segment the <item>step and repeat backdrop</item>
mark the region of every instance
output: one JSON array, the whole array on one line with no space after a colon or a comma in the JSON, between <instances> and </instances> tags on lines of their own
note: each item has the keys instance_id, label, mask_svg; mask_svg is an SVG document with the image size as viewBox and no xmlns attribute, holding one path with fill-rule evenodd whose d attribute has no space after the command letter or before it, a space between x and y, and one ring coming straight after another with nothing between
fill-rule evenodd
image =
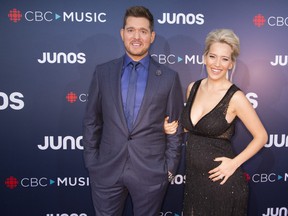
<instances>
[{"instance_id":1,"label":"step and repeat backdrop","mask_svg":"<svg viewBox=\"0 0 288 216\"><path fill-rule=\"evenodd\" d=\"M92 0L45 0L39 1L1 0L0 7L0 143L1 193L0 216L94 216L88 174L84 166L82 155L82 119L87 100L88 88L96 65L121 56L124 52L120 34L123 16L126 8L135 5L143 5L149 8L154 15L156 38L150 53L159 63L166 65L179 73L184 94L188 84L204 76L202 55L205 37L209 31L218 28L232 28L241 39L241 53L238 59L236 71L228 76L242 89L262 120L269 134L269 140L261 152L243 166L250 186L249 209L248 216L288 216L288 210L288 85L288 1L258 0L231 1L225 0L214 1L206 0L160 0L156 1L122 0L118 1ZM183 143L182 160L176 177L169 186L160 216L181 216L183 188L185 184L185 167L184 160L185 146ZM240 152L252 137L239 121L236 134L233 140L235 151ZM124 215L131 216L131 203L128 198Z\"/></svg>"}]
</instances>

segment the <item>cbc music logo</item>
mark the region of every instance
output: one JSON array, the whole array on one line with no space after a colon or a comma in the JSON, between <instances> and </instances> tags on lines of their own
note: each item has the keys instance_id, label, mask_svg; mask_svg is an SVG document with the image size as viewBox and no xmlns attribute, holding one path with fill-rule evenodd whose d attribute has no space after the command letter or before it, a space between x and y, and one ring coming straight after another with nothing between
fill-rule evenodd
<instances>
[{"instance_id":1,"label":"cbc music logo","mask_svg":"<svg viewBox=\"0 0 288 216\"><path fill-rule=\"evenodd\" d=\"M277 65L282 66L287 66L288 64L288 55L275 55L275 56L274 60L269 63L273 66L279 66Z\"/></svg>"},{"instance_id":2,"label":"cbc music logo","mask_svg":"<svg viewBox=\"0 0 288 216\"><path fill-rule=\"evenodd\" d=\"M267 209L266 213L263 213L262 216L287 216L288 214L288 208L286 207L275 207L277 208L270 207L272 208L267 208Z\"/></svg>"},{"instance_id":3,"label":"cbc music logo","mask_svg":"<svg viewBox=\"0 0 288 216\"><path fill-rule=\"evenodd\" d=\"M0 110L4 110L8 108L10 108L14 110L20 110L24 108L24 103L23 99L24 97L22 93L18 92L12 92L11 94L3 93L5 92L0 92ZM2 100L2 104L1 102Z\"/></svg>"},{"instance_id":4,"label":"cbc music logo","mask_svg":"<svg viewBox=\"0 0 288 216\"><path fill-rule=\"evenodd\" d=\"M51 186L62 187L85 187L90 185L89 181L89 177L58 177L54 178L42 177L24 177L19 179L13 176L9 176L11 177L6 178L5 183L6 187L10 189L14 189L18 187L26 188L47 187Z\"/></svg>"},{"instance_id":5,"label":"cbc music logo","mask_svg":"<svg viewBox=\"0 0 288 216\"><path fill-rule=\"evenodd\" d=\"M82 150L84 149L82 145L81 146L81 141L83 138L83 136L79 136L75 138L72 136L60 136L56 137L52 136L44 136L44 142L43 144L39 144L37 145L39 149L43 151L48 149L55 150Z\"/></svg>"},{"instance_id":6,"label":"cbc music logo","mask_svg":"<svg viewBox=\"0 0 288 216\"><path fill-rule=\"evenodd\" d=\"M161 64L174 64L178 63L191 64L195 64L202 65L204 62L203 57L202 55L198 55L192 54L194 55L189 55L187 54L183 56L179 56L175 54L157 54L153 53L155 54L151 54L152 57Z\"/></svg>"},{"instance_id":7,"label":"cbc music logo","mask_svg":"<svg viewBox=\"0 0 288 216\"><path fill-rule=\"evenodd\" d=\"M66 97L65 97L67 102L71 103L71 104L76 102L79 101L82 103L84 103L88 101L88 94L84 93L79 94L79 95L72 91L68 92L70 93L67 93Z\"/></svg>"},{"instance_id":8,"label":"cbc music logo","mask_svg":"<svg viewBox=\"0 0 288 216\"><path fill-rule=\"evenodd\" d=\"M161 24L178 24L199 25L203 25L204 23L204 15L199 13L199 14L190 13L186 14L182 13L163 13L161 19L157 19L158 23Z\"/></svg>"},{"instance_id":9,"label":"cbc music logo","mask_svg":"<svg viewBox=\"0 0 288 216\"><path fill-rule=\"evenodd\" d=\"M41 59L37 59L37 61L41 64L47 63L52 64L56 64L54 63L61 64L61 63L65 64L69 63L70 64L76 64L74 63L84 64L86 61L86 57L85 53L79 52L81 53L68 52L70 53L58 52L60 53L55 52L49 53L51 52L43 52Z\"/></svg>"},{"instance_id":10,"label":"cbc music logo","mask_svg":"<svg viewBox=\"0 0 288 216\"><path fill-rule=\"evenodd\" d=\"M106 18L107 14L104 12L63 12L60 14L55 13L51 11L30 11L22 12L15 8L11 10L10 10L8 14L8 18L13 22L16 23L24 19L29 22L51 22L57 20L57 21L70 22L77 22L100 23L104 23L108 20Z\"/></svg>"},{"instance_id":11,"label":"cbc music logo","mask_svg":"<svg viewBox=\"0 0 288 216\"><path fill-rule=\"evenodd\" d=\"M287 17L283 16L270 16L267 18L265 18L265 16L261 14L258 14L254 16L253 21L254 25L260 28L261 27L263 27L266 23L271 27L288 27L288 15Z\"/></svg>"},{"instance_id":12,"label":"cbc music logo","mask_svg":"<svg viewBox=\"0 0 288 216\"><path fill-rule=\"evenodd\" d=\"M266 148L275 147L277 148L288 147L288 135L286 134L269 134L269 139L267 143L265 145Z\"/></svg>"},{"instance_id":13,"label":"cbc music logo","mask_svg":"<svg viewBox=\"0 0 288 216\"><path fill-rule=\"evenodd\" d=\"M253 175L252 175L251 179L253 183L268 183L283 182L287 182L288 180L288 173L281 174L271 173L257 173Z\"/></svg>"}]
</instances>

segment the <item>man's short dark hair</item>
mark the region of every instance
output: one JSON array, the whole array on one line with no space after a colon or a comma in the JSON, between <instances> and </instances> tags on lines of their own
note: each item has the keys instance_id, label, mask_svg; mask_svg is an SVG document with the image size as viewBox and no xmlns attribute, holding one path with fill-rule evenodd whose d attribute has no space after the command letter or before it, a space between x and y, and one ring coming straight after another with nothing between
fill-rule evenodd
<instances>
[{"instance_id":1,"label":"man's short dark hair","mask_svg":"<svg viewBox=\"0 0 288 216\"><path fill-rule=\"evenodd\" d=\"M126 24L127 18L131 16L134 17L139 17L148 19L148 20L150 24L150 29L152 33L154 30L154 20L153 16L150 11L146 7L142 6L134 6L132 7L131 7L126 10L123 22L123 29L124 29Z\"/></svg>"}]
</instances>

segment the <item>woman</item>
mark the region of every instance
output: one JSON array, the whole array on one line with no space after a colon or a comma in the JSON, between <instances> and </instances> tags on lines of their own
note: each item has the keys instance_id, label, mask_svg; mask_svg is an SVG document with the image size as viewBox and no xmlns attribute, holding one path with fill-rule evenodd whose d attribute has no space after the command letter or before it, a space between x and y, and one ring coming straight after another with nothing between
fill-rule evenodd
<instances>
[{"instance_id":1,"label":"woman","mask_svg":"<svg viewBox=\"0 0 288 216\"><path fill-rule=\"evenodd\" d=\"M187 91L187 102L181 117L180 122L188 134L186 152L186 181L184 197L184 215L203 216L242 216L247 214L248 186L240 166L258 152L265 144L267 140L267 135L266 131L252 106L243 93L238 87L227 79L228 71L234 69L237 57L239 54L239 40L232 30L226 29L219 29L209 33L205 41L204 62L208 74L207 78L189 84ZM233 151L231 141L234 131L236 121L237 117L241 120L253 137L251 141L244 150L237 155ZM177 128L177 123L168 124L167 118L164 125L165 133L173 133Z\"/></svg>"}]
</instances>

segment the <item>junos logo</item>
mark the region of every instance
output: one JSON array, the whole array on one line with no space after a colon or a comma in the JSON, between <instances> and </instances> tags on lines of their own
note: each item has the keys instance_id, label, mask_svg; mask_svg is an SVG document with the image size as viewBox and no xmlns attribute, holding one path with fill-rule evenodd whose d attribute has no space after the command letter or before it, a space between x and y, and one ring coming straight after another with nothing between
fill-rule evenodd
<instances>
[{"instance_id":1,"label":"junos logo","mask_svg":"<svg viewBox=\"0 0 288 216\"><path fill-rule=\"evenodd\" d=\"M284 147L288 147L288 135L284 134L279 135L277 134L270 134L269 137L268 143L266 144L265 145L266 148L275 147L279 148ZM279 138L279 137L281 137L280 141Z\"/></svg>"},{"instance_id":2,"label":"junos logo","mask_svg":"<svg viewBox=\"0 0 288 216\"><path fill-rule=\"evenodd\" d=\"M14 92L9 95L3 92L0 92L0 110L4 110L10 107L11 109L16 110L20 110L24 108L24 101L22 100L24 97L22 93L18 92ZM2 98L2 102L1 104L1 100Z\"/></svg>"},{"instance_id":3,"label":"junos logo","mask_svg":"<svg viewBox=\"0 0 288 216\"><path fill-rule=\"evenodd\" d=\"M162 18L157 20L159 24L166 24L164 23L171 24L182 24L195 25L193 24L199 25L203 25L204 23L204 15L202 14L196 14L190 13L186 14L182 13L163 13L162 16Z\"/></svg>"},{"instance_id":4,"label":"junos logo","mask_svg":"<svg viewBox=\"0 0 288 216\"><path fill-rule=\"evenodd\" d=\"M45 136L44 139L44 144L41 144L37 145L40 150L45 150L49 149L56 150L83 150L83 146L81 145L81 141L83 138L83 136L79 136L76 138L75 138L71 136L64 136L66 137L59 136L54 138L54 136ZM56 142L57 139L57 144Z\"/></svg>"},{"instance_id":5,"label":"junos logo","mask_svg":"<svg viewBox=\"0 0 288 216\"><path fill-rule=\"evenodd\" d=\"M41 59L37 59L40 64L48 63L53 64L58 63L58 64L62 63L67 64L67 63L72 64L78 63L80 64L84 64L86 61L86 55L83 53L82 52L78 53L71 52L66 54L67 53L62 52L56 53L58 52L51 52L53 53L47 52L43 52L42 57Z\"/></svg>"},{"instance_id":6,"label":"junos logo","mask_svg":"<svg viewBox=\"0 0 288 216\"><path fill-rule=\"evenodd\" d=\"M269 63L273 66L279 66L277 65L282 66L287 66L288 64L288 55L283 55L285 56L281 55L275 55L275 57L274 61L272 61Z\"/></svg>"},{"instance_id":7,"label":"junos logo","mask_svg":"<svg viewBox=\"0 0 288 216\"><path fill-rule=\"evenodd\" d=\"M255 110L258 106L258 101L256 100L258 97L258 95L256 93L250 92L246 94L246 97L252 105Z\"/></svg>"},{"instance_id":8,"label":"junos logo","mask_svg":"<svg viewBox=\"0 0 288 216\"><path fill-rule=\"evenodd\" d=\"M263 216L286 216L288 215L288 211L287 207L278 207L274 208L267 208L267 212L264 214L261 215Z\"/></svg>"},{"instance_id":9,"label":"junos logo","mask_svg":"<svg viewBox=\"0 0 288 216\"><path fill-rule=\"evenodd\" d=\"M176 174L174 178L171 182L171 185L175 185L173 184L178 185L185 184L186 179L186 175L182 176L184 175L177 174L177 176Z\"/></svg>"}]
</instances>

